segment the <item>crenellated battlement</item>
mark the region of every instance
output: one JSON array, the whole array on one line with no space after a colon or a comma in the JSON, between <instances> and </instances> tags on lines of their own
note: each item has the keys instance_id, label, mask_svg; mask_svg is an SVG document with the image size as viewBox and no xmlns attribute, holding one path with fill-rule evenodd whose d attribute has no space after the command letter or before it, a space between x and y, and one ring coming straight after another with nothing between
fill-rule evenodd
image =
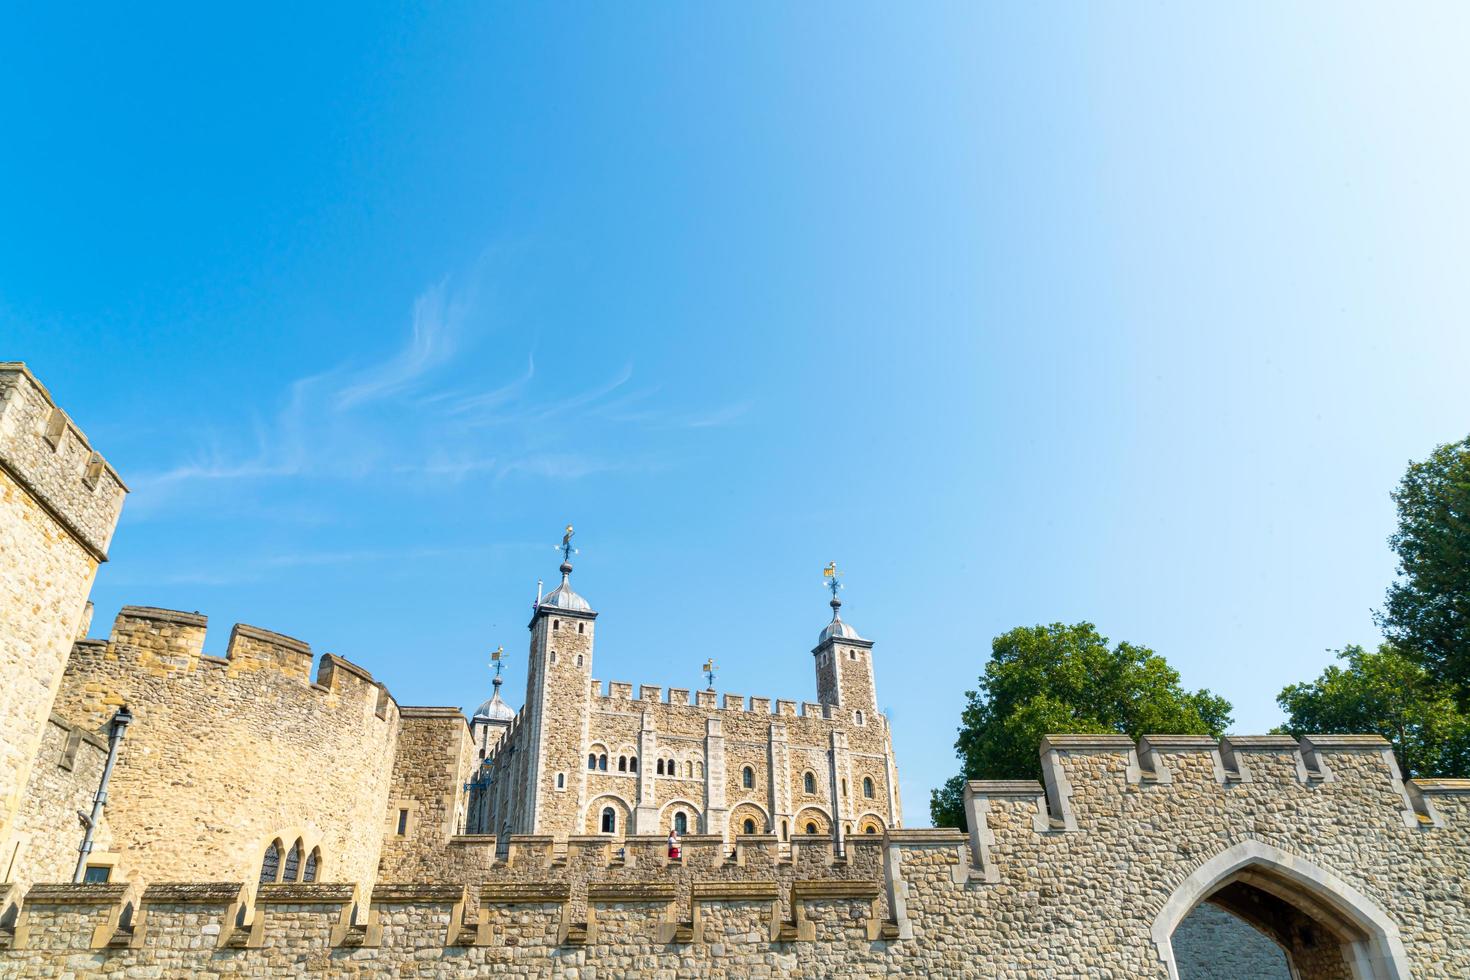
<instances>
[{"instance_id":1,"label":"crenellated battlement","mask_svg":"<svg viewBox=\"0 0 1470 980\"><path fill-rule=\"evenodd\" d=\"M0 362L0 468L25 490L97 561L104 561L127 489L117 472L92 447L84 434L22 362Z\"/></svg>"},{"instance_id":2,"label":"crenellated battlement","mask_svg":"<svg viewBox=\"0 0 1470 980\"><path fill-rule=\"evenodd\" d=\"M355 705L368 704L379 718L384 718L393 700L387 689L362 667L333 654L322 654L312 678L314 656L310 644L298 639L244 623L233 625L223 658L205 654L209 618L201 613L142 606L123 606L116 617L108 641L78 640L69 672L85 671L104 663L125 664L143 674L156 677L192 675L202 671L219 671L225 679L243 680L252 675L272 675L297 683L304 694L330 695L332 702ZM95 715L107 706L89 705Z\"/></svg>"},{"instance_id":3,"label":"crenellated battlement","mask_svg":"<svg viewBox=\"0 0 1470 980\"><path fill-rule=\"evenodd\" d=\"M658 705L675 708L689 708L703 712L711 710L741 714L832 719L832 707L817 703L726 693L722 695L710 690L691 691L683 688L665 688L655 685L641 685L620 681L603 682L595 678L590 681L591 697L605 710L613 702L626 702L632 705Z\"/></svg>"},{"instance_id":4,"label":"crenellated battlement","mask_svg":"<svg viewBox=\"0 0 1470 980\"><path fill-rule=\"evenodd\" d=\"M1470 793L1470 780L1403 780L1389 743L1377 735L1228 736L1218 740L1204 736L1145 735L1136 742L1122 735L1049 735L1041 743L1042 780L979 780L966 783L965 797L973 864L986 881L1000 881L1000 868L993 856L997 846L1017 843L1000 839L1004 835L1096 833L1137 817L1140 811L1226 814L1239 806L1241 826L1270 826L1250 814L1273 808L1331 806L1340 822L1343 806L1351 804L1363 833L1383 833L1387 827L1418 833L1446 827L1451 812L1460 817Z\"/></svg>"}]
</instances>

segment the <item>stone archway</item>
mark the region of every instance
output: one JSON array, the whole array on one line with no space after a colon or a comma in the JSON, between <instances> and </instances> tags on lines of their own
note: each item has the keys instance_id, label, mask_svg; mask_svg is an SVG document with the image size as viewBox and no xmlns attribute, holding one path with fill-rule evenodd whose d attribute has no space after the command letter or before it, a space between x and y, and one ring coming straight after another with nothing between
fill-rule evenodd
<instances>
[{"instance_id":1,"label":"stone archway","mask_svg":"<svg viewBox=\"0 0 1470 980\"><path fill-rule=\"evenodd\" d=\"M1292 968L1302 980L1409 980L1412 975L1396 924L1373 901L1343 881L1306 860L1259 841L1247 841L1233 846L1206 862L1180 884L1156 918L1151 931L1159 957L1171 980L1181 980L1173 946L1174 930L1202 902L1208 901L1238 916L1275 940L1290 955Z\"/></svg>"},{"instance_id":2,"label":"stone archway","mask_svg":"<svg viewBox=\"0 0 1470 980\"><path fill-rule=\"evenodd\" d=\"M830 820L827 815L822 809L815 807L808 807L801 810L794 819L792 830L793 836L804 835L823 835L830 836L832 832Z\"/></svg>"},{"instance_id":3,"label":"stone archway","mask_svg":"<svg viewBox=\"0 0 1470 980\"><path fill-rule=\"evenodd\" d=\"M742 801L730 811L729 824L731 836L750 834L767 834L772 833L769 820L765 812L759 805L749 801ZM746 831L747 820L753 829Z\"/></svg>"}]
</instances>

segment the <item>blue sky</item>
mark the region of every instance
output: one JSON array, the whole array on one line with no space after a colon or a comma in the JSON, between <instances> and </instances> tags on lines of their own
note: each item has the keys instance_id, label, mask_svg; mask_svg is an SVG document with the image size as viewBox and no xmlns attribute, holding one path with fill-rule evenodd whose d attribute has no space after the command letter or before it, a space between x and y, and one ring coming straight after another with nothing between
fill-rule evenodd
<instances>
[{"instance_id":1,"label":"blue sky","mask_svg":"<svg viewBox=\"0 0 1470 980\"><path fill-rule=\"evenodd\" d=\"M954 771L953 728L995 635L1018 624L1083 620L1167 655L1190 684L1233 700L1237 731L1261 732L1279 721L1273 695L1325 666L1328 647L1377 639L1370 615L1392 575L1390 491L1408 461L1470 430L1470 174L1468 12L1464 6L1243 5L1217 11L1017 5L850 6L437 4L422 10L365 7L10 9L0 32L0 359L25 359L135 489L95 591L99 634L124 602L206 611L216 654L237 620L289 633L367 666L406 704L475 704L488 693L487 651L505 644L515 704L524 689L525 624L538 577L554 579L561 525L578 525L576 587L601 611L597 677L693 688L709 655L725 692L814 699L811 647L828 614L819 569L833 559L847 572L846 617L873 640L881 703L891 712L909 823L926 823L928 790Z\"/></svg>"}]
</instances>

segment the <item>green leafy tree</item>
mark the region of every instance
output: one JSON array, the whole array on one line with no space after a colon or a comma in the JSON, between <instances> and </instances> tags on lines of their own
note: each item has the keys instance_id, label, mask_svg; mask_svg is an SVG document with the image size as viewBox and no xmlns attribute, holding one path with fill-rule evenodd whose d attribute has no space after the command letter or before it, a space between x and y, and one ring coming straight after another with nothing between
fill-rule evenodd
<instances>
[{"instance_id":1,"label":"green leafy tree","mask_svg":"<svg viewBox=\"0 0 1470 980\"><path fill-rule=\"evenodd\" d=\"M1288 715L1288 722L1278 730L1297 736L1315 733L1376 733L1391 741L1401 768L1407 776L1459 776L1470 771L1470 717L1460 710L1451 686L1433 678L1424 667L1389 643L1372 652L1353 644L1336 653L1344 665L1331 665L1313 682L1288 686L1277 696L1277 702Z\"/></svg>"},{"instance_id":2,"label":"green leafy tree","mask_svg":"<svg viewBox=\"0 0 1470 980\"><path fill-rule=\"evenodd\" d=\"M1091 623L1016 628L996 638L978 690L968 692L955 747L964 768L931 796L931 818L936 826L965 826L962 804L964 781L979 778L1040 778L1039 742L1048 733L1123 733L1135 738L1148 733L1220 735L1230 722L1231 704L1205 690L1190 692L1181 687L1179 673L1151 649L1122 641L1113 648Z\"/></svg>"},{"instance_id":3,"label":"green leafy tree","mask_svg":"<svg viewBox=\"0 0 1470 980\"><path fill-rule=\"evenodd\" d=\"M1470 707L1470 437L1462 442L1438 446L1426 461L1412 463L1392 496L1398 511L1398 530L1388 539L1399 560L1400 580L1390 585L1378 622L1386 637L1407 655L1421 662L1436 679L1454 684L1461 707Z\"/></svg>"}]
</instances>

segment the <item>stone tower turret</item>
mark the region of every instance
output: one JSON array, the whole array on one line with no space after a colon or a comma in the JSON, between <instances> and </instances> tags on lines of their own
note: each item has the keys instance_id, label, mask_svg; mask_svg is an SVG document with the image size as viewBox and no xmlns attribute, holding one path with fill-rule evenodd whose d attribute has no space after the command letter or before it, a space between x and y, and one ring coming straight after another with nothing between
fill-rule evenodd
<instances>
[{"instance_id":1,"label":"stone tower turret","mask_svg":"<svg viewBox=\"0 0 1470 980\"><path fill-rule=\"evenodd\" d=\"M877 717L876 695L871 658L872 641L862 638L852 626L843 621L840 615L841 601L834 591L830 604L833 611L831 620L821 633L818 644L813 649L817 679L818 699L821 704L831 707L831 715L849 724L866 725Z\"/></svg>"},{"instance_id":2,"label":"stone tower turret","mask_svg":"<svg viewBox=\"0 0 1470 980\"><path fill-rule=\"evenodd\" d=\"M539 601L530 623L530 662L523 722L531 727L526 735L527 769L526 801L513 832L528 834L553 833L563 838L576 825L585 801L586 768L583 763L584 739L589 717L593 643L596 612L570 586L570 527L564 543L561 584Z\"/></svg>"}]
</instances>

